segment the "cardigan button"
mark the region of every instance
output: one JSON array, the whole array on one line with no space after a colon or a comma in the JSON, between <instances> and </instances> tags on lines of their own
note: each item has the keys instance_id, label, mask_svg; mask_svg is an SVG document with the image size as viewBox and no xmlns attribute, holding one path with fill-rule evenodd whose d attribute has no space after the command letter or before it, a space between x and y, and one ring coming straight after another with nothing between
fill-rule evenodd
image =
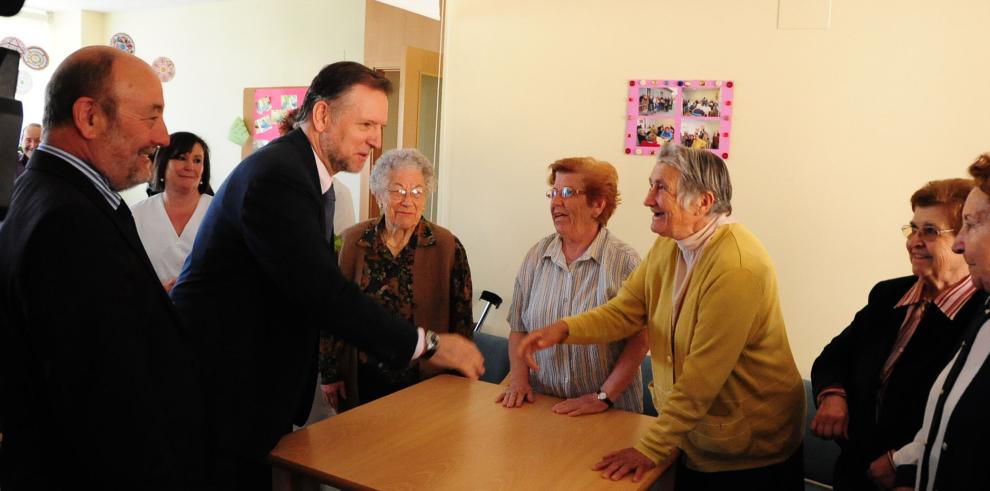
<instances>
[{"instance_id":1,"label":"cardigan button","mask_svg":"<svg viewBox=\"0 0 990 491\"><path fill-rule=\"evenodd\" d=\"M943 452L947 451L947 442L943 442L942 446L941 447Z\"/></svg>"}]
</instances>

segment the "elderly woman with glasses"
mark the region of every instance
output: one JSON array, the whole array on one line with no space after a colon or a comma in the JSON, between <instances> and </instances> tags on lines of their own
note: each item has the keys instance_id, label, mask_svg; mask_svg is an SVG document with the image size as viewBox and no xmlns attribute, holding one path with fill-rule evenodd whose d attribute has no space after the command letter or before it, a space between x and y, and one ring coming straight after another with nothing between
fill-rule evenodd
<instances>
[{"instance_id":1,"label":"elderly woman with glasses","mask_svg":"<svg viewBox=\"0 0 990 491\"><path fill-rule=\"evenodd\" d=\"M910 197L913 219L903 228L912 275L879 282L870 292L867 305L856 314L851 324L828 344L812 366L812 384L819 408L811 424L812 431L823 438L836 440L842 450L834 471L834 487L838 490L875 490L867 471L874 461L871 476L889 487L893 482L893 451L912 440L922 421L928 390L957 348L966 325L980 310L986 294L975 289L963 257L950 249L962 222L962 208L974 182L967 179L950 179L929 182Z\"/></svg>"},{"instance_id":2,"label":"elderly woman with glasses","mask_svg":"<svg viewBox=\"0 0 990 491\"><path fill-rule=\"evenodd\" d=\"M422 215L433 184L434 171L430 162L416 149L398 149L385 152L378 160L370 173L370 186L382 212L382 217L359 223L343 232L339 262L342 275L354 282L368 295L396 314L408 320L410 324L441 333L455 333L472 338L472 283L465 248L451 232L426 220ZM441 372L428 361L418 361L403 369L391 370L372 356L325 336L321 340L321 368L322 388L329 404L339 411L351 408L397 391Z\"/></svg>"},{"instance_id":3,"label":"elderly woman with glasses","mask_svg":"<svg viewBox=\"0 0 990 491\"><path fill-rule=\"evenodd\" d=\"M586 157L561 159L551 164L548 182L552 187L547 193L549 208L556 232L540 240L528 251L516 278L512 304L508 317L511 330L509 338L510 372L508 388L495 400L507 407L519 407L534 400L534 392L566 399L552 407L554 412L573 416L603 412L612 406L637 413L643 410L641 363L646 353L646 332L641 329L622 341L582 346L558 346L539 353L539 360L544 370L532 373L515 349L525 334L563 316L576 314L606 302L615 295L624 280L640 262L639 255L605 228L619 201L617 172L611 164Z\"/></svg>"},{"instance_id":4,"label":"elderly woman with glasses","mask_svg":"<svg viewBox=\"0 0 990 491\"><path fill-rule=\"evenodd\" d=\"M742 489L779 490L804 489L801 444L805 411L803 383L790 351L779 301L775 269L763 245L745 226L730 219L732 189L725 163L711 152L669 144L662 149L651 174L644 204L652 211L651 230L660 236L644 259L609 302L580 315L565 318L528 335L520 344L520 352L534 370L542 368L532 359L536 351L561 343L584 344L620 339L639 331L646 323L652 355L653 397L659 413L652 427L634 446L610 453L593 466L604 478L618 480L631 473L635 482L651 467L676 465L675 490Z\"/></svg>"}]
</instances>

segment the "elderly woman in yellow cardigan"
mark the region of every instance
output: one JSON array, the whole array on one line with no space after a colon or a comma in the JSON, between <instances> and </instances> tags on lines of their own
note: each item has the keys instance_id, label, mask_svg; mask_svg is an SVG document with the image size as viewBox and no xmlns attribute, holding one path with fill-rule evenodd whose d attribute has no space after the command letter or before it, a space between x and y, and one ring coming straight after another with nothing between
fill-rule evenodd
<instances>
[{"instance_id":1,"label":"elderly woman in yellow cardigan","mask_svg":"<svg viewBox=\"0 0 990 491\"><path fill-rule=\"evenodd\" d=\"M654 376L653 397L660 414L652 427L634 446L608 454L592 468L615 481L631 473L637 482L644 472L656 466L676 466L675 490L737 489L786 490L803 489L802 438L805 409L803 384L790 351L779 303L775 270L763 245L747 228L731 219L731 185L725 163L711 152L670 145L664 147L650 176L645 205L653 211L651 229L660 236L642 262L611 301L584 314L565 318L527 336L520 344L520 352L536 370L533 352L560 343L596 343L626 338L647 324Z\"/></svg>"}]
</instances>

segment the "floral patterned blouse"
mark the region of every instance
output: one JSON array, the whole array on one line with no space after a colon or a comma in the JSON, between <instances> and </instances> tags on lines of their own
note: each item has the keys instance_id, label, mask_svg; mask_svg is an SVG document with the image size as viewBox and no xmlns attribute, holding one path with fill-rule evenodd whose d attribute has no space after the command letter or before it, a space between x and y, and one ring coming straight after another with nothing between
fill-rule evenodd
<instances>
[{"instance_id":1,"label":"floral patterned blouse","mask_svg":"<svg viewBox=\"0 0 990 491\"><path fill-rule=\"evenodd\" d=\"M358 286L368 295L389 310L407 320L413 325L418 325L414 315L414 264L417 247L434 247L437 243L432 223L421 218L416 230L405 247L395 256L384 243L385 220L380 218L374 226L368 227L356 243L364 254L364 270L358 281ZM449 328L451 333L459 333L471 339L473 330L472 289L470 270L465 249L459 240L454 236L454 258L450 277ZM341 363L341 357L346 357L349 345L325 333L321 335L320 352L320 368L323 384L347 379L349 375L341 372L349 369L346 363ZM394 370L380 363L375 363L381 377L396 385L407 386L419 381L419 365L415 363L404 369ZM372 356L361 353L362 362Z\"/></svg>"}]
</instances>

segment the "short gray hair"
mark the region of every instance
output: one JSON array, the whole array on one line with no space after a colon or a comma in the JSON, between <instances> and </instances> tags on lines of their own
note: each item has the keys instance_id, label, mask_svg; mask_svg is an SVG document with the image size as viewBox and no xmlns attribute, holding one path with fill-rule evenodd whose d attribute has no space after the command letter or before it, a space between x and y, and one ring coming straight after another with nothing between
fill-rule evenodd
<instances>
[{"instance_id":1,"label":"short gray hair","mask_svg":"<svg viewBox=\"0 0 990 491\"><path fill-rule=\"evenodd\" d=\"M663 146L657 158L657 164L663 164L678 170L681 176L678 186L678 197L684 207L690 200L705 192L711 192L714 196L714 202L709 213L714 214L720 213L731 214L732 187L727 168L724 161L716 155L707 150L693 149L674 144L668 144Z\"/></svg>"},{"instance_id":2,"label":"short gray hair","mask_svg":"<svg viewBox=\"0 0 990 491\"><path fill-rule=\"evenodd\" d=\"M415 168L422 173L426 186L426 196L433 192L434 170L429 160L420 152L413 148L389 150L382 154L373 167L370 176L370 188L373 195L381 201L385 198L391 178L392 171L407 168Z\"/></svg>"}]
</instances>

